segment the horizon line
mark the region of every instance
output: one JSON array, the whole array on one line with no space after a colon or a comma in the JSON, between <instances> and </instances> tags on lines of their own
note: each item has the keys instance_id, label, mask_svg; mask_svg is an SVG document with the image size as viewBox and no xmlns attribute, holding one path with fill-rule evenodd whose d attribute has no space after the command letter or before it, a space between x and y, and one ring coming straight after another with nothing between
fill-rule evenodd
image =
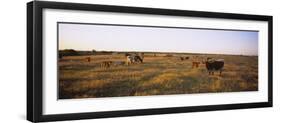
<instances>
[{"instance_id":1,"label":"horizon line","mask_svg":"<svg viewBox=\"0 0 281 123\"><path fill-rule=\"evenodd\" d=\"M96 52L123 52L121 53L126 52L133 52L148 53L170 53L185 54L200 54L204 55L202 54L211 55L229 55L244 56L258 56L258 54L236 54L220 53L211 53L195 52L180 52L174 51L174 52L158 51L126 51L110 50L96 50ZM73 49L71 50L74 50L80 52L78 51L82 52L80 51L85 52L92 52L92 50L79 50ZM66 50L70 50L72 49L71 48L67 49L58 49L58 51Z\"/></svg>"}]
</instances>

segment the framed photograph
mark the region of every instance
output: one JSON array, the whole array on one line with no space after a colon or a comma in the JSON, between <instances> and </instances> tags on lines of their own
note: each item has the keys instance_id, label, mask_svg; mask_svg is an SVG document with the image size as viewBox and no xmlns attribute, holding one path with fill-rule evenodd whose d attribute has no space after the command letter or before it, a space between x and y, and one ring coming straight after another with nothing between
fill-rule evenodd
<instances>
[{"instance_id":1,"label":"framed photograph","mask_svg":"<svg viewBox=\"0 0 281 123\"><path fill-rule=\"evenodd\" d=\"M266 107L272 107L272 33L272 16L194 11L164 9L101 5L37 1L27 3L27 120L35 122L70 120L115 117L176 113Z\"/></svg>"}]
</instances>

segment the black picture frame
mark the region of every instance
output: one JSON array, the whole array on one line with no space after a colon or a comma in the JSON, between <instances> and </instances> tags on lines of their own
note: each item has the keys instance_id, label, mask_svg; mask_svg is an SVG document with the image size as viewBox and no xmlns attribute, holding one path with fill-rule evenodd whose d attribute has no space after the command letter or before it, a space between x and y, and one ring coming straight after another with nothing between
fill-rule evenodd
<instances>
[{"instance_id":1,"label":"black picture frame","mask_svg":"<svg viewBox=\"0 0 281 123\"><path fill-rule=\"evenodd\" d=\"M272 50L273 42L273 16L240 14L226 13L208 12L196 11L176 10L164 9L148 8L132 7L118 6L100 5L86 4L74 3L52 2L38 1L34 1L27 3L27 120L34 122L57 121L69 120L90 119L98 118L117 117L129 116L146 115L162 114L179 113L190 112L209 111L218 110L241 109L250 108L269 107L273 107L273 89L272 91L273 83L272 79L273 77L273 66L272 62L273 58L273 48ZM231 104L217 105L197 106L165 108L149 109L132 110L114 111L98 112L84 113L62 114L54 115L43 115L42 111L43 107L42 102L43 98L42 91L43 87L42 82L42 74L43 70L42 63L42 27L43 29L42 22L43 13L42 10L46 8L56 9L77 10L96 11L138 14L161 15L192 17L214 18L244 20L251 20L264 21L268 22L268 101L264 102L251 103Z\"/></svg>"}]
</instances>

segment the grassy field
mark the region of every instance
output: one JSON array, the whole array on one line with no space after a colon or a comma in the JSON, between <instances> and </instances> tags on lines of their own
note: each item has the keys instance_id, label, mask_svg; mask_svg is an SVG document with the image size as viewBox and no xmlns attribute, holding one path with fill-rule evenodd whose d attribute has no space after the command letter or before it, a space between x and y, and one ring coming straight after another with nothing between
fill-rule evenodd
<instances>
[{"instance_id":1,"label":"grassy field","mask_svg":"<svg viewBox=\"0 0 281 123\"><path fill-rule=\"evenodd\" d=\"M104 55L74 56L66 56L61 59L58 64L59 66L59 99L88 98L108 97L131 96L162 95L176 94L199 93L227 92L256 91L258 90L258 56L213 55L200 55L200 57L206 59L207 57L220 58L225 60L224 70L220 77L218 72L215 72L215 75L208 75L208 71L206 69L205 64L200 64L199 68L192 68L192 63L191 63L193 55L178 54L168 57L164 54L157 54L155 57L154 54L145 53L144 59L144 63L140 64L124 65L116 65L106 69L100 67L100 63L104 61L126 61L124 54ZM178 57L184 55L190 57L191 59L182 61ZM86 57L91 57L91 61L87 62Z\"/></svg>"}]
</instances>

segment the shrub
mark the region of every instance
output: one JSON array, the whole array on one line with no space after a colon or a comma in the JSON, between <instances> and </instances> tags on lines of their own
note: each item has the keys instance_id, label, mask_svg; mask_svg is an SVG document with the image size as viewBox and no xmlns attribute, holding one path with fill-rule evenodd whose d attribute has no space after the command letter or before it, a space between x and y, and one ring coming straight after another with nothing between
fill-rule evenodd
<instances>
[{"instance_id":1,"label":"shrub","mask_svg":"<svg viewBox=\"0 0 281 123\"><path fill-rule=\"evenodd\" d=\"M67 49L63 50L60 50L59 52L59 56L73 56L78 55L78 52L73 49Z\"/></svg>"}]
</instances>

